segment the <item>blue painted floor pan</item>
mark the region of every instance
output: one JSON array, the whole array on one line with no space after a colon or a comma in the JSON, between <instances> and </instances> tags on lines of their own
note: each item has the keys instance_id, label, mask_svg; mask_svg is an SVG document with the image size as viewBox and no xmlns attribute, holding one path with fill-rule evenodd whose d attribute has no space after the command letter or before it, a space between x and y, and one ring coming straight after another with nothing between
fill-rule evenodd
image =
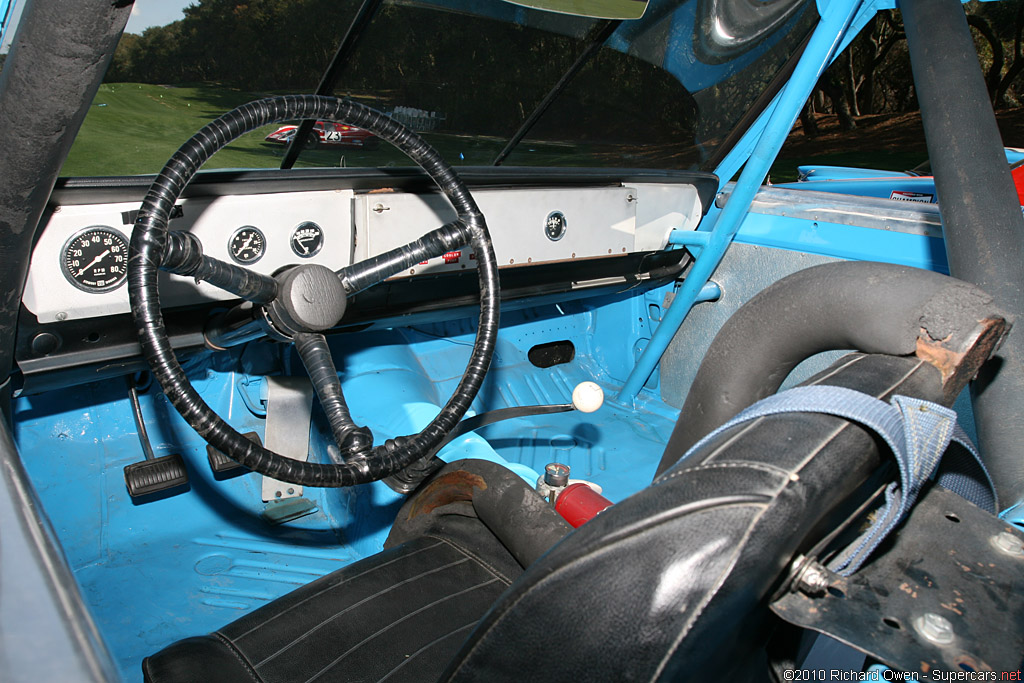
<instances>
[{"instance_id":1,"label":"blue painted floor pan","mask_svg":"<svg viewBox=\"0 0 1024 683\"><path fill-rule=\"evenodd\" d=\"M126 680L141 680L141 658L178 639L211 631L296 587L381 549L402 498L379 483L342 490L306 490L304 494L316 507L315 513L283 525L271 525L261 517L260 477L252 473L217 481L209 468L205 444L181 420L155 386L140 395L155 454L181 453L190 468L190 490L182 494L136 505L126 493L122 468L143 458L122 379L17 399L15 407L16 436L25 464L62 543L86 602ZM553 460L571 465L574 477L593 480L616 502L648 484L673 426L676 411L646 393L635 410L607 402L596 414L567 413L512 420L485 427L479 433L502 458L538 470ZM354 417L372 428L378 441L413 426L418 417L407 408L442 403L459 378L472 338L469 325L461 323L423 329L376 333L332 341ZM576 383L595 379L613 397L620 384L580 353L573 362L541 370L525 359L534 332L550 322L513 316L503 331L494 366L474 407L478 411L514 405L567 402ZM189 375L206 400L240 431L263 431L263 419L247 409L236 386L247 379L226 361L194 364ZM585 315L564 320L562 334L584 352L593 341ZM476 436L455 441L449 448L456 458L485 449ZM314 416L313 457L327 459L326 429ZM286 351L278 371L302 373ZM250 371L260 363L249 358Z\"/></svg>"}]
</instances>

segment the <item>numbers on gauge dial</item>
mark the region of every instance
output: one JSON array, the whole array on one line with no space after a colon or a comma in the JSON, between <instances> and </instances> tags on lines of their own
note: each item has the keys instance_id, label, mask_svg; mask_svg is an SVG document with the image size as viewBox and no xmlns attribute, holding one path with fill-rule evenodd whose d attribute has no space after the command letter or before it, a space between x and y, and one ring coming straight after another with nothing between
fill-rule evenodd
<instances>
[{"instance_id":1,"label":"numbers on gauge dial","mask_svg":"<svg viewBox=\"0 0 1024 683\"><path fill-rule=\"evenodd\" d=\"M253 226L243 226L234 232L229 242L228 248L231 258L239 264L247 265L257 262L264 255L266 248L266 240L264 234L257 228Z\"/></svg>"},{"instance_id":2,"label":"numbers on gauge dial","mask_svg":"<svg viewBox=\"0 0 1024 683\"><path fill-rule=\"evenodd\" d=\"M301 258L310 258L316 255L320 251L323 246L324 240L324 234L319 225L313 222L304 222L297 226L291 237L290 242L291 247L294 253Z\"/></svg>"},{"instance_id":3,"label":"numbers on gauge dial","mask_svg":"<svg viewBox=\"0 0 1024 683\"><path fill-rule=\"evenodd\" d=\"M79 289L92 293L109 291L122 285L126 281L128 253L128 242L126 237L118 231L108 226L91 226L75 234L65 243L62 255L62 271L70 283Z\"/></svg>"}]
</instances>

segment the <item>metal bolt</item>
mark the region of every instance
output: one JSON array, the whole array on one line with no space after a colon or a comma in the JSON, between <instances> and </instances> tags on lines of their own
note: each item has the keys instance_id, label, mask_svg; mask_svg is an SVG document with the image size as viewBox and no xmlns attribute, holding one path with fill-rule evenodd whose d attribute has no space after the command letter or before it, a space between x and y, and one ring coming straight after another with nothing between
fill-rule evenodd
<instances>
[{"instance_id":1,"label":"metal bolt","mask_svg":"<svg viewBox=\"0 0 1024 683\"><path fill-rule=\"evenodd\" d=\"M559 463L550 463L545 466L544 479L544 483L552 487L565 487L568 483L570 471L569 466Z\"/></svg>"},{"instance_id":2,"label":"metal bolt","mask_svg":"<svg viewBox=\"0 0 1024 683\"><path fill-rule=\"evenodd\" d=\"M69 315L65 312L59 312L55 314L55 319L58 321L63 321L67 319Z\"/></svg>"},{"instance_id":3,"label":"metal bolt","mask_svg":"<svg viewBox=\"0 0 1024 683\"><path fill-rule=\"evenodd\" d=\"M824 594L827 590L830 584L829 574L828 570L818 563L814 561L809 561L804 567L797 578L796 585L797 589L806 594L812 596L818 596Z\"/></svg>"},{"instance_id":4,"label":"metal bolt","mask_svg":"<svg viewBox=\"0 0 1024 683\"><path fill-rule=\"evenodd\" d=\"M915 629L925 638L930 641L937 644L944 645L952 643L955 635L952 625L947 619L940 615L933 613L926 613L914 620Z\"/></svg>"},{"instance_id":5,"label":"metal bolt","mask_svg":"<svg viewBox=\"0 0 1024 683\"><path fill-rule=\"evenodd\" d=\"M1019 538L1008 532L1002 532L990 538L991 544L996 548L1007 555L1018 556L1024 556L1024 543Z\"/></svg>"}]
</instances>

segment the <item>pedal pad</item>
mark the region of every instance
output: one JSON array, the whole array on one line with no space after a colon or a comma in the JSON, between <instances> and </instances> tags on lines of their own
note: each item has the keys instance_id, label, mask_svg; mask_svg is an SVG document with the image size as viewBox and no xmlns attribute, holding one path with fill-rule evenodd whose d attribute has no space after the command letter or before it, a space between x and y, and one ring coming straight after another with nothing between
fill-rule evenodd
<instances>
[{"instance_id":1,"label":"pedal pad","mask_svg":"<svg viewBox=\"0 0 1024 683\"><path fill-rule=\"evenodd\" d=\"M175 488L187 486L188 482L187 468L181 454L172 454L156 458L134 463L124 467L124 478L129 494L133 499L160 493L168 492Z\"/></svg>"},{"instance_id":2,"label":"pedal pad","mask_svg":"<svg viewBox=\"0 0 1024 683\"><path fill-rule=\"evenodd\" d=\"M216 478L220 479L250 471L250 470L211 445L207 445L208 462ZM241 435L256 444L262 446L262 441L258 433L254 431L250 431Z\"/></svg>"}]
</instances>

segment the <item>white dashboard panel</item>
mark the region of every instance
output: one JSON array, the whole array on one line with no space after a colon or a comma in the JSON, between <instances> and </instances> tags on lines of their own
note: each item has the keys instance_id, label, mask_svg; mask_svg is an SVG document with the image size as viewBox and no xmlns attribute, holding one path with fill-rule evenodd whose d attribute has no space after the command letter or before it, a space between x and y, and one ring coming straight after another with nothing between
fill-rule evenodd
<instances>
[{"instance_id":1,"label":"white dashboard panel","mask_svg":"<svg viewBox=\"0 0 1024 683\"><path fill-rule=\"evenodd\" d=\"M187 230L198 236L207 255L230 262L229 241L236 230L243 226L256 226L266 237L266 248L262 258L247 267L267 275L286 265L301 262L317 263L336 270L350 264L353 256L352 205L353 192L349 190L318 191L184 199L177 202L182 208L182 217L170 220L171 230ZM43 323L130 312L126 282L107 292L89 292L76 288L62 273L62 256L66 240L83 229L94 226L111 227L130 238L132 225L123 225L122 212L139 210L139 202L129 203L63 206L53 213L34 249L23 300L26 307ZM165 307L236 298L222 290L184 277L161 273L161 299ZM290 238L297 227L308 220L318 224L324 232L323 248L308 260L297 257L290 246Z\"/></svg>"},{"instance_id":2,"label":"white dashboard panel","mask_svg":"<svg viewBox=\"0 0 1024 683\"><path fill-rule=\"evenodd\" d=\"M247 267L268 275L287 265L302 262L318 263L334 270L404 245L455 218L454 210L443 195L384 191L357 194L350 190L316 191L198 197L179 201L183 216L171 220L171 230L189 230L200 238L207 255L230 262L229 242L239 227L255 226L266 236L266 250L261 259ZM663 248L671 229L693 229L701 215L700 200L693 186L638 183L628 187L479 189L472 192L488 222L500 268L545 263L563 263ZM24 296L24 305L44 323L126 313L130 310L126 283L105 292L85 291L74 286L62 272L62 256L67 239L92 226L110 227L130 237L131 225L125 225L121 213L139 210L139 203L69 204L53 212L34 249ZM161 299L164 306L179 306L235 298L227 293L193 279L161 273ZM467 247L409 268L395 278L475 268L475 255ZM290 240L297 227L310 220L323 228L324 245L312 258L300 259L291 249ZM558 234L553 239L550 221L557 214Z\"/></svg>"},{"instance_id":3,"label":"white dashboard panel","mask_svg":"<svg viewBox=\"0 0 1024 683\"><path fill-rule=\"evenodd\" d=\"M486 218L500 267L563 261L623 254L634 250L637 206L637 190L629 187L545 189L483 189L474 191L473 195ZM455 212L444 196L436 194L425 195L378 193L358 196L355 201L357 244L356 258L360 259L404 245L456 218ZM467 248L419 264L399 276L455 271L475 266L475 255ZM556 240L548 237L545 230L549 219L555 212L564 216L564 234Z\"/></svg>"}]
</instances>

